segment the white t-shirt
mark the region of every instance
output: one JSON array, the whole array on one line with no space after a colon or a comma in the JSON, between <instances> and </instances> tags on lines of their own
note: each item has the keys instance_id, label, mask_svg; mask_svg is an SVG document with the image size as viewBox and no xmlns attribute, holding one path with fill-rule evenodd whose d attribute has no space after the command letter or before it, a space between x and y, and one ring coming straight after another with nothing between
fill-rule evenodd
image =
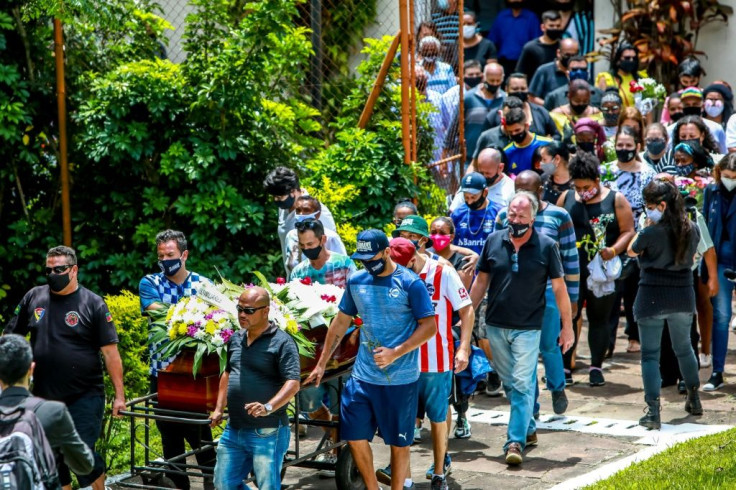
<instances>
[{"instance_id":1,"label":"white t-shirt","mask_svg":"<svg viewBox=\"0 0 736 490\"><path fill-rule=\"evenodd\" d=\"M469 294L460 279L456 271L451 267L441 265L437 260L427 259L419 276L425 283L435 309L435 317L437 325L437 331L435 336L420 347L419 363L420 371L426 373L447 372L453 370L454 358L454 344L452 330L452 312L472 304Z\"/></svg>"}]
</instances>

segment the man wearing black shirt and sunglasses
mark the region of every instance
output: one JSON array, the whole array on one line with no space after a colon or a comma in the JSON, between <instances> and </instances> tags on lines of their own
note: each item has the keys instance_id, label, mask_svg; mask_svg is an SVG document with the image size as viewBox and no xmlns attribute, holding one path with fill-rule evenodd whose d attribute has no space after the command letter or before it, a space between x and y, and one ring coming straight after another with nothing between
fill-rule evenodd
<instances>
[{"instance_id":1,"label":"man wearing black shirt and sunglasses","mask_svg":"<svg viewBox=\"0 0 736 490\"><path fill-rule=\"evenodd\" d=\"M100 434L105 400L101 354L115 390L112 412L115 417L125 407L122 364L117 347L118 339L112 317L104 299L78 284L78 265L75 251L69 247L59 246L48 250L45 269L48 285L38 286L26 293L5 330L6 334L14 333L24 336L30 332L35 363L33 395L65 403L81 438L92 450ZM81 487L90 486L95 490L103 490L105 480L104 463L99 454L95 452L95 467L89 475L76 475ZM68 467L62 462L59 466L60 483L66 488L71 488L71 475Z\"/></svg>"}]
</instances>

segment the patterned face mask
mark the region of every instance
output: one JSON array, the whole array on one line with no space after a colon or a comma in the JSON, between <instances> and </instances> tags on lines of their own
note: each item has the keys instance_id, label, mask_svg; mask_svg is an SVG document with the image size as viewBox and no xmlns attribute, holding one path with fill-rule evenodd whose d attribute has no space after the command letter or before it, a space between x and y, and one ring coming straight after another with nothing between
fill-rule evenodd
<instances>
[{"instance_id":1,"label":"patterned face mask","mask_svg":"<svg viewBox=\"0 0 736 490\"><path fill-rule=\"evenodd\" d=\"M588 201L592 199L597 195L599 190L597 186L581 193L578 193L580 197L580 199L584 202Z\"/></svg>"}]
</instances>

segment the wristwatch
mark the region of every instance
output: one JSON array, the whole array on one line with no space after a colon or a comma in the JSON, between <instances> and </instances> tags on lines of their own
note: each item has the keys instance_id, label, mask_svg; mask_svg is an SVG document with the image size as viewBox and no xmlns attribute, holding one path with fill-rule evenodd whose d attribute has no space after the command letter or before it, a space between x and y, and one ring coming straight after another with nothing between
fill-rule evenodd
<instances>
[{"instance_id":1,"label":"wristwatch","mask_svg":"<svg viewBox=\"0 0 736 490\"><path fill-rule=\"evenodd\" d=\"M272 404L268 403L265 403L264 406L265 409L267 414L269 414L273 411L273 407Z\"/></svg>"}]
</instances>

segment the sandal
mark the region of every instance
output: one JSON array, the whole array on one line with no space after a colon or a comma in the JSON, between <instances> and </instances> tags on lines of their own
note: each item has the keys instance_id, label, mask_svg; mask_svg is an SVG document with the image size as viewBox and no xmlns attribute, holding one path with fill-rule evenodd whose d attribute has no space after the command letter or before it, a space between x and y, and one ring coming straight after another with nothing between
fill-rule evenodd
<instances>
[{"instance_id":1,"label":"sandal","mask_svg":"<svg viewBox=\"0 0 736 490\"><path fill-rule=\"evenodd\" d=\"M629 340L628 346L626 350L627 353L636 353L641 352L641 347L639 342L634 340Z\"/></svg>"}]
</instances>

